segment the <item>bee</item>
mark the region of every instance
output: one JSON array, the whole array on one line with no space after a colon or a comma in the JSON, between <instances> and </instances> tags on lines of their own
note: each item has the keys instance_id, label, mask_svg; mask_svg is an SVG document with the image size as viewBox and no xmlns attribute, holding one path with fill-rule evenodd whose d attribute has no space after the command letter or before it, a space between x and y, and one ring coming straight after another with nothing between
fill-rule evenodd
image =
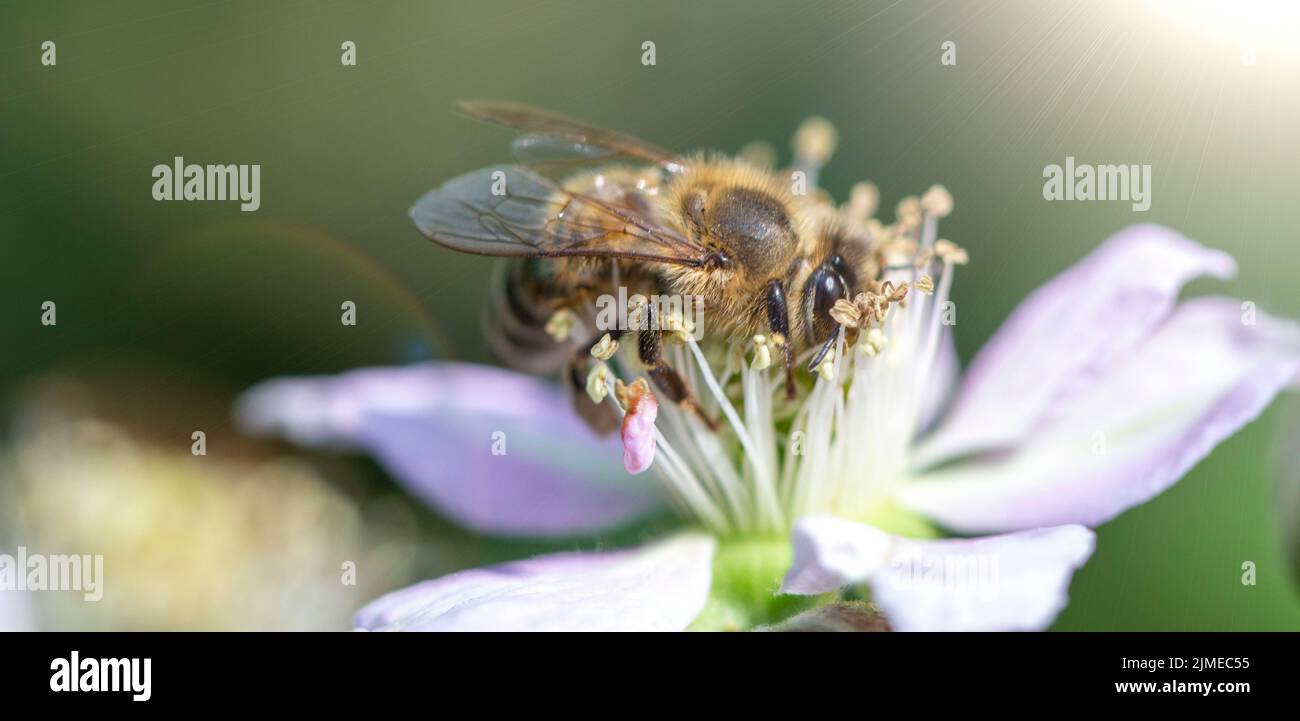
<instances>
[{"instance_id":1,"label":"bee","mask_svg":"<svg viewBox=\"0 0 1300 721\"><path fill-rule=\"evenodd\" d=\"M795 359L808 350L814 368L835 344L840 327L830 314L837 300L850 298L874 280L876 273L867 244L845 232L835 219L830 203L814 194L796 194L791 178L728 156L672 153L642 140L545 111L505 102L473 101L459 106L469 116L516 129L515 163L481 169L453 179L419 198L409 213L421 232L439 244L461 252L512 258L497 273L485 315L489 344L508 364L533 372L556 371L568 363L571 383L581 390L589 351L610 329L600 330L595 337L558 342L545 327L558 309L572 310L581 318L593 318L593 299L622 285L628 293L684 295L703 299L704 337L741 341L760 334L770 338L783 365L786 395L796 395ZM653 318L636 333L637 354L646 374L669 400L700 412L693 391L664 357L664 330Z\"/></svg>"}]
</instances>

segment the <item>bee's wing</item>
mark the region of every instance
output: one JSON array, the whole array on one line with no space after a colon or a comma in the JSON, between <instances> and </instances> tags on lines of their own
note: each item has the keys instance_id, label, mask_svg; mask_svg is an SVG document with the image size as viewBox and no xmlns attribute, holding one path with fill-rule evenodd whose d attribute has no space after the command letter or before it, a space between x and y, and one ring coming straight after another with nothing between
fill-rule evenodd
<instances>
[{"instance_id":1,"label":"bee's wing","mask_svg":"<svg viewBox=\"0 0 1300 721\"><path fill-rule=\"evenodd\" d=\"M657 164L672 172L681 171L679 155L634 137L598 127L554 113L504 101L461 101L459 106L463 112L475 118L517 129L523 134L515 144L516 154L522 150L526 153L537 146L546 145L548 137L560 140L563 144L547 147L548 151L560 150L560 145L567 145L567 150L579 156L622 155Z\"/></svg>"},{"instance_id":2,"label":"bee's wing","mask_svg":"<svg viewBox=\"0 0 1300 721\"><path fill-rule=\"evenodd\" d=\"M561 183L530 168L516 165L481 169L453 179L422 196L410 210L411 217L423 234L442 245L465 252L496 256L551 257L612 257L697 266L709 261L712 252L650 217L651 204L642 202L635 189L624 189L621 196L597 197L565 189Z\"/></svg>"},{"instance_id":3,"label":"bee's wing","mask_svg":"<svg viewBox=\"0 0 1300 721\"><path fill-rule=\"evenodd\" d=\"M518 136L511 144L512 154L518 163L534 168L551 164L569 164L576 165L600 163L607 163L618 160L622 154L617 151L543 133L526 133Z\"/></svg>"}]
</instances>

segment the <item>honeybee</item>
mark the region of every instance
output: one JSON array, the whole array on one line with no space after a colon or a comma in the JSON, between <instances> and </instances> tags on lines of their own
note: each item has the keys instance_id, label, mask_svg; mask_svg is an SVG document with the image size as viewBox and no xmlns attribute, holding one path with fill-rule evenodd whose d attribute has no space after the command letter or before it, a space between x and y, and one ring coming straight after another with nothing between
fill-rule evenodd
<instances>
[{"instance_id":1,"label":"honeybee","mask_svg":"<svg viewBox=\"0 0 1300 721\"><path fill-rule=\"evenodd\" d=\"M808 349L814 368L834 345L840 327L830 315L836 301L852 297L875 278L874 261L865 243L847 234L835 220L829 203L813 194L796 194L790 177L725 155L677 154L632 137L547 112L505 102L474 101L459 106L471 117L507 126L522 133L513 144L516 163L480 169L453 179L419 198L409 213L421 232L439 244L461 252L513 258L499 271L485 315L489 342L506 363L533 372L555 371L568 362L572 384L582 389L587 353L610 329L597 330L595 336L559 342L544 328L559 308L573 310L581 317L592 318L592 299L621 285L630 292L672 294L703 298L704 336L738 341L760 334L770 338L784 367L786 394L796 395L795 359ZM664 357L662 326L652 321L636 333L636 348L645 372L668 399L698 411L693 392Z\"/></svg>"}]
</instances>

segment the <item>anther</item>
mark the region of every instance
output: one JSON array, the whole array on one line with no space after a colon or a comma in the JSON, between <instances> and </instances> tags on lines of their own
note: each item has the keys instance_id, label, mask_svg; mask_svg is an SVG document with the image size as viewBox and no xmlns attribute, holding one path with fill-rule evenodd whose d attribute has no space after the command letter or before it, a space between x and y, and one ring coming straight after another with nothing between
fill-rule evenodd
<instances>
[{"instance_id":1,"label":"anther","mask_svg":"<svg viewBox=\"0 0 1300 721\"><path fill-rule=\"evenodd\" d=\"M858 328L862 313L856 304L846 299L841 298L835 302L829 312L830 317L839 324L850 328Z\"/></svg>"},{"instance_id":2,"label":"anther","mask_svg":"<svg viewBox=\"0 0 1300 721\"><path fill-rule=\"evenodd\" d=\"M586 391L589 398L598 405L604 401L608 394L609 380L609 368L602 362L594 365L589 372L586 381Z\"/></svg>"},{"instance_id":3,"label":"anther","mask_svg":"<svg viewBox=\"0 0 1300 721\"><path fill-rule=\"evenodd\" d=\"M771 367L771 349L770 344L766 336L760 334L753 337L754 349L754 354L751 364L751 368L755 370L763 370Z\"/></svg>"},{"instance_id":4,"label":"anther","mask_svg":"<svg viewBox=\"0 0 1300 721\"><path fill-rule=\"evenodd\" d=\"M917 228L921 223L923 216L923 210L920 200L914 196L908 196L900 201L896 210L896 223L905 230Z\"/></svg>"},{"instance_id":5,"label":"anther","mask_svg":"<svg viewBox=\"0 0 1300 721\"><path fill-rule=\"evenodd\" d=\"M835 367L835 348L830 348L816 368L816 371L820 377L826 380L833 380Z\"/></svg>"},{"instance_id":6,"label":"anther","mask_svg":"<svg viewBox=\"0 0 1300 721\"><path fill-rule=\"evenodd\" d=\"M926 214L938 218L943 218L950 214L953 208L953 198L947 189L939 185L934 185L921 197L920 204Z\"/></svg>"},{"instance_id":7,"label":"anther","mask_svg":"<svg viewBox=\"0 0 1300 721\"><path fill-rule=\"evenodd\" d=\"M865 224L872 218L878 208L879 198L879 191L874 184L867 182L859 182L851 188L849 202L847 208L847 216L850 222Z\"/></svg>"},{"instance_id":8,"label":"anther","mask_svg":"<svg viewBox=\"0 0 1300 721\"><path fill-rule=\"evenodd\" d=\"M883 351L887 344L887 339L883 332L878 328L871 328L862 338L858 346L860 352L869 357L874 357L878 355Z\"/></svg>"},{"instance_id":9,"label":"anther","mask_svg":"<svg viewBox=\"0 0 1300 721\"><path fill-rule=\"evenodd\" d=\"M617 352L619 345L617 341L613 340L610 334L606 333L602 337L591 349L591 355L601 361L607 361Z\"/></svg>"},{"instance_id":10,"label":"anther","mask_svg":"<svg viewBox=\"0 0 1300 721\"><path fill-rule=\"evenodd\" d=\"M553 313L547 321L544 329L556 342L563 342L568 340L577 321L577 316L569 308L561 308Z\"/></svg>"},{"instance_id":11,"label":"anther","mask_svg":"<svg viewBox=\"0 0 1300 721\"><path fill-rule=\"evenodd\" d=\"M796 131L793 140L794 153L800 163L818 167L825 165L835 150L838 136L834 126L826 119L814 116L804 120Z\"/></svg>"},{"instance_id":12,"label":"anther","mask_svg":"<svg viewBox=\"0 0 1300 721\"><path fill-rule=\"evenodd\" d=\"M969 255L965 250L948 240L940 239L935 244L934 250L936 255L946 262L956 265L962 265L969 262Z\"/></svg>"}]
</instances>

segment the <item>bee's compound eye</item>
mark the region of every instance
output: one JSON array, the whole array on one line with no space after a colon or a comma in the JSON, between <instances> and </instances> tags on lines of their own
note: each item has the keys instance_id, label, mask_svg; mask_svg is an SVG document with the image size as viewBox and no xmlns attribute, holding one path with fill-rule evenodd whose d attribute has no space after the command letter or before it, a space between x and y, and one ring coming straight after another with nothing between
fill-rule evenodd
<instances>
[{"instance_id":1,"label":"bee's compound eye","mask_svg":"<svg viewBox=\"0 0 1300 721\"><path fill-rule=\"evenodd\" d=\"M833 329L835 323L830 314L835 302L845 297L847 292L844 282L839 273L831 265L823 264L812 273L807 282L807 294L811 299L811 319L814 336L811 340L815 342L821 339Z\"/></svg>"},{"instance_id":2,"label":"bee's compound eye","mask_svg":"<svg viewBox=\"0 0 1300 721\"><path fill-rule=\"evenodd\" d=\"M845 259L836 253L828 262L833 269L837 272L841 280L846 282L849 286L856 284L856 275Z\"/></svg>"}]
</instances>

